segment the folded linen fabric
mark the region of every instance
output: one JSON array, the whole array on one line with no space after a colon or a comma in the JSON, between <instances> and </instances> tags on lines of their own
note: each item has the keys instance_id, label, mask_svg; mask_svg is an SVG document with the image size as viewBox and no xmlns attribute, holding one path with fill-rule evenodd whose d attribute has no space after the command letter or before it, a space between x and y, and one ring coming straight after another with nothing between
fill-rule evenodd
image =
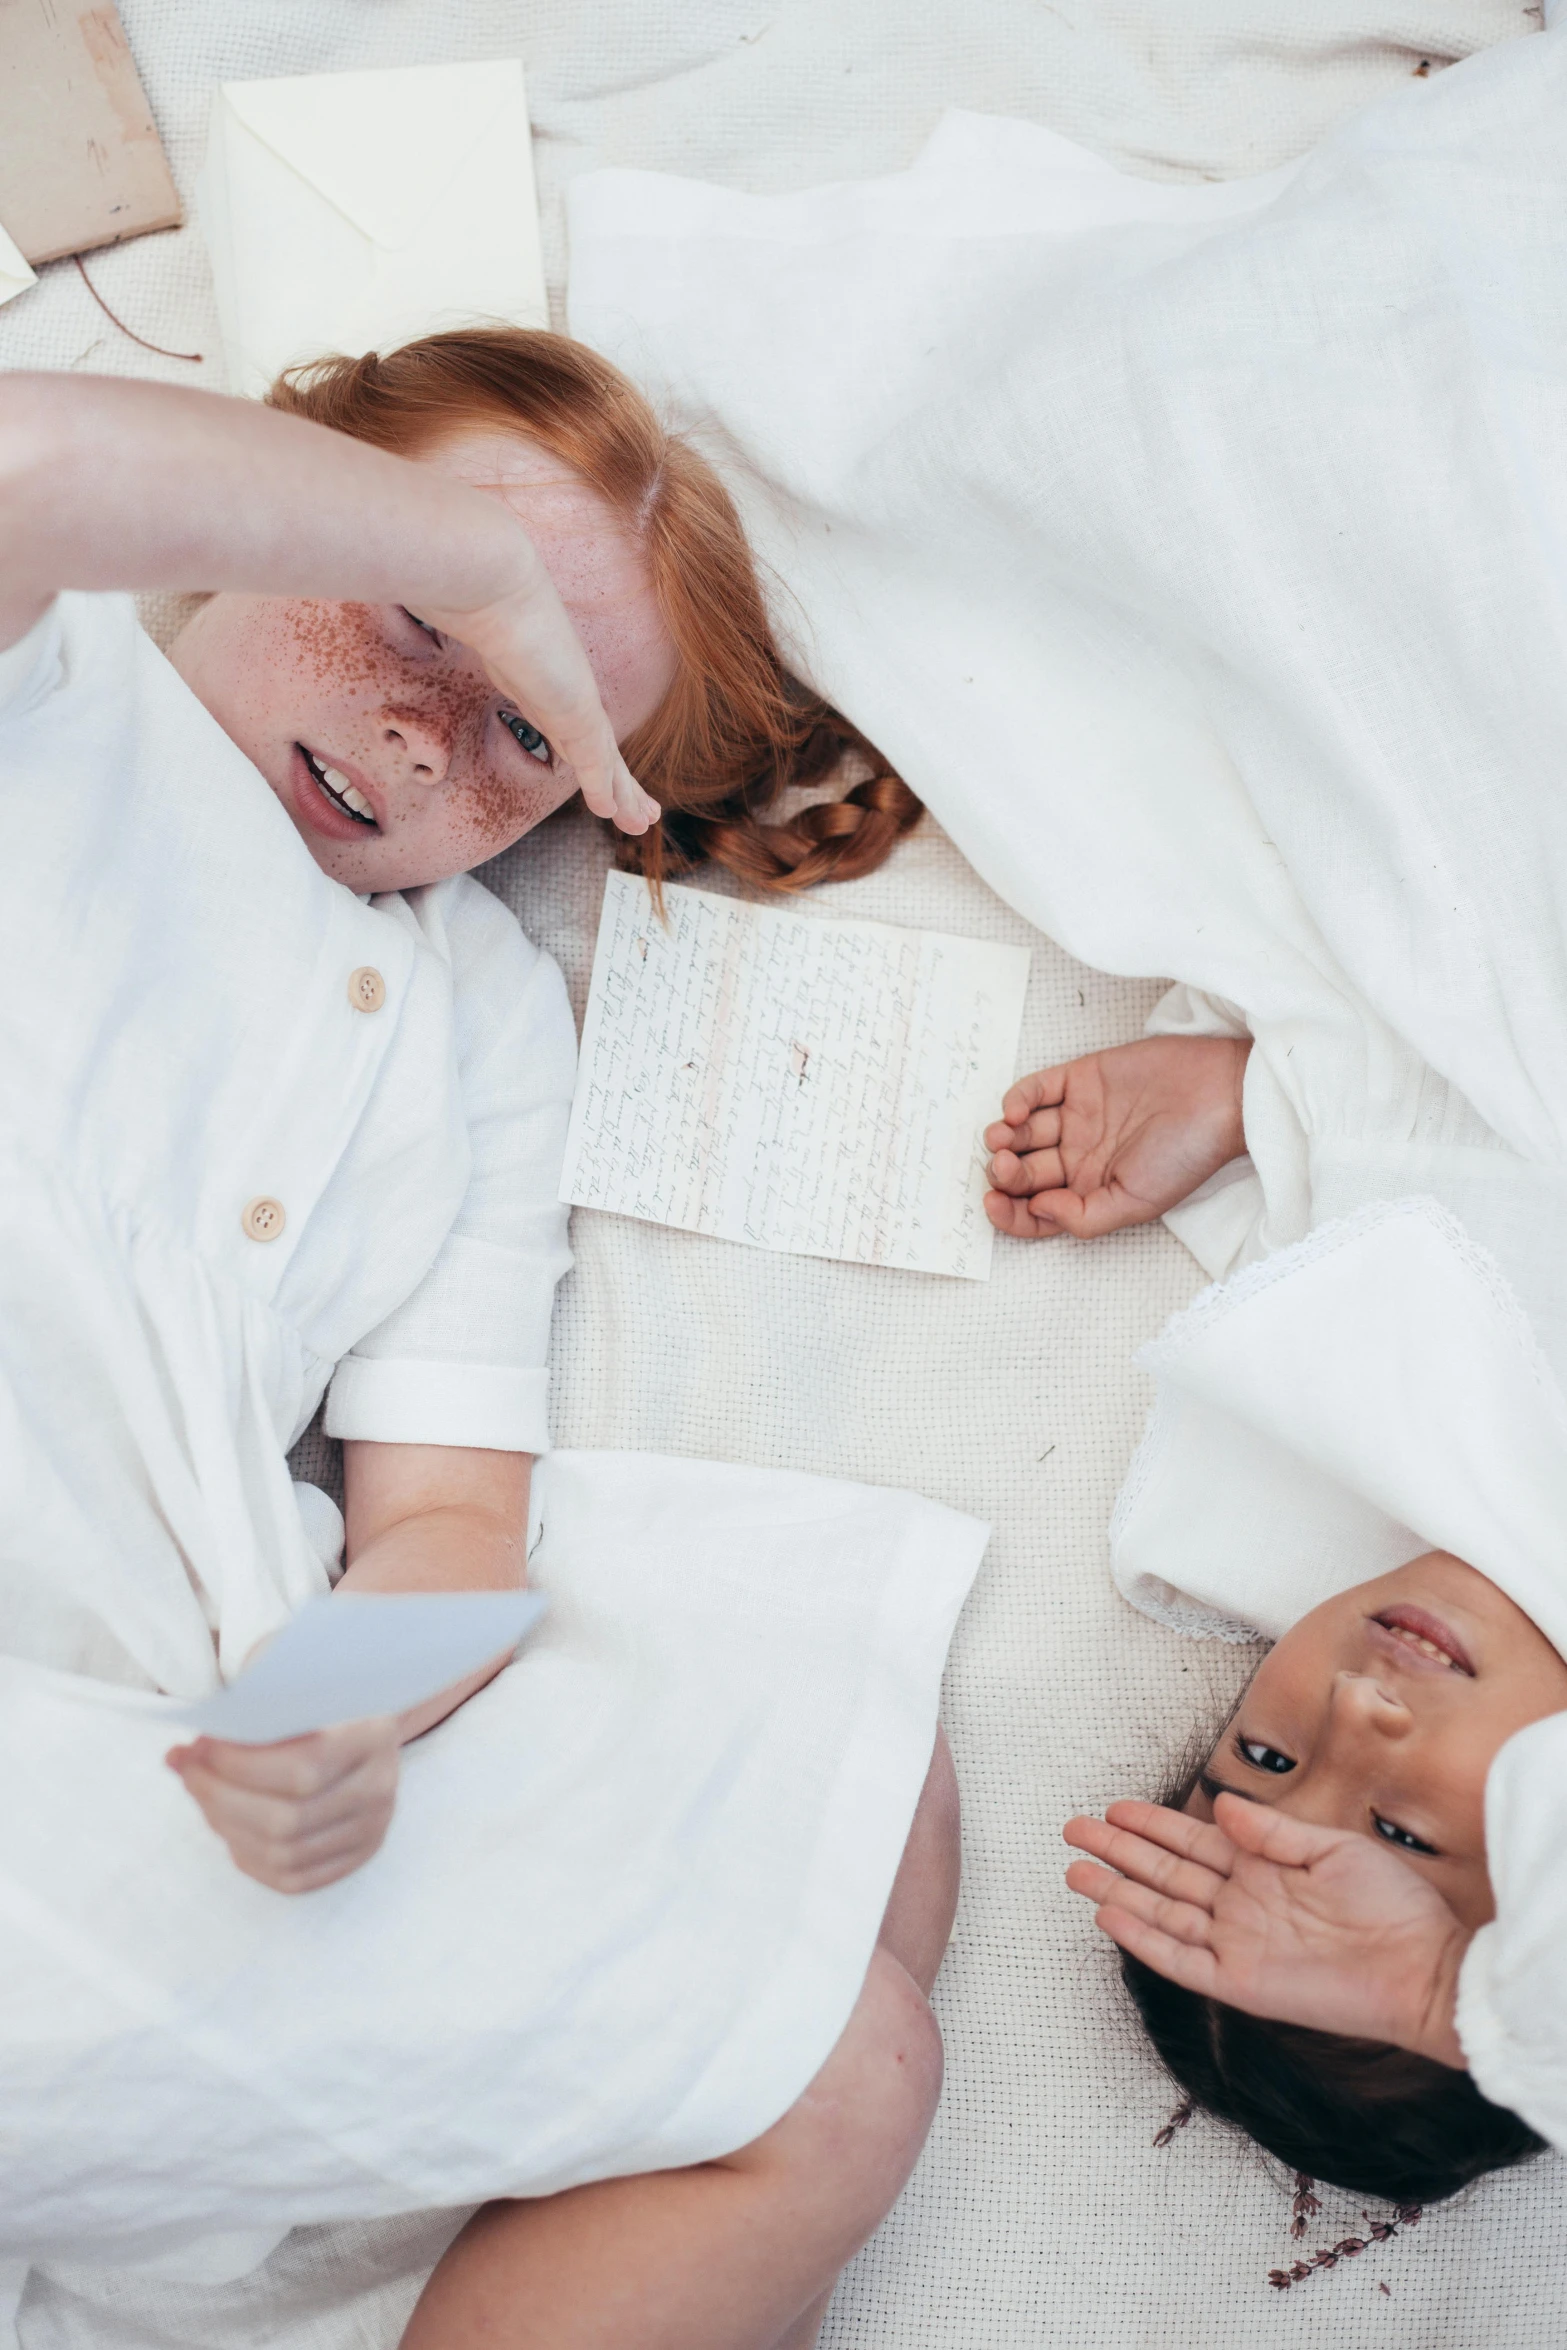
<instances>
[{"instance_id":1,"label":"folded linen fabric","mask_svg":"<svg viewBox=\"0 0 1567 2350\"><path fill-rule=\"evenodd\" d=\"M475 2202L705 2159L750 2140L792 2104L830 2050L857 1997L930 1756L946 1645L986 1539L979 1523L912 1495L797 1474L623 1453L560 1452L537 1464L532 1574L551 1610L515 1665L405 1755L400 1802L386 1846L366 1868L322 1892L290 1900L243 1878L160 1759L179 1726L171 1700L1 1659L0 1748L31 1799L0 1816L0 2261L87 2260L199 2277L259 2260L291 2225Z\"/></svg>"},{"instance_id":2,"label":"folded linen fabric","mask_svg":"<svg viewBox=\"0 0 1567 2350\"><path fill-rule=\"evenodd\" d=\"M198 185L199 212L210 253L230 391L258 396L285 366L332 351L361 353L446 326L481 321L528 325L548 324L523 68L515 59L489 63L405 68L223 84L214 98L207 157Z\"/></svg>"},{"instance_id":3,"label":"folded linen fabric","mask_svg":"<svg viewBox=\"0 0 1567 2350\"><path fill-rule=\"evenodd\" d=\"M1567 455L1554 392L1567 370L1558 224L1567 208L1567 27L1502 44L1367 109L1241 216L1236 192L1136 184L1031 126L951 119L918 167L893 179L766 200L632 172L589 175L572 187L572 326L649 384L725 465L763 552L808 620L797 654L811 678L881 745L997 891L1084 960L1116 972L1174 977L1254 1033L1246 1121L1261 1190L1222 1243L1257 1254L1368 1198L1434 1192L1497 1252L1559 1361L1567 1358L1567 1296L1559 1220L1539 1215L1534 1173L1567 1164L1567 730L1560 650L1567 615Z\"/></svg>"},{"instance_id":4,"label":"folded linen fabric","mask_svg":"<svg viewBox=\"0 0 1567 2350\"><path fill-rule=\"evenodd\" d=\"M1149 1430L1118 1501L1111 1537L1116 1580L1133 1603L1183 1630L1276 1638L1316 1605L1429 1549L1445 1549L1483 1571L1567 1654L1567 1578L1562 1571L1561 1529L1567 1522L1567 1403L1500 1268L1435 1201L1412 1199L1375 1204L1321 1226L1301 1243L1207 1291L1136 1358L1157 1384Z\"/></svg>"}]
</instances>

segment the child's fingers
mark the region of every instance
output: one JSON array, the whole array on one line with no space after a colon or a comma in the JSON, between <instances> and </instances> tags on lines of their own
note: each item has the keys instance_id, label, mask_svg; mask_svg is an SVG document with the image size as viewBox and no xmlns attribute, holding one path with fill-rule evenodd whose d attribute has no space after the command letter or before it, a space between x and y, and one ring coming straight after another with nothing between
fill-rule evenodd
<instances>
[{"instance_id":1,"label":"child's fingers","mask_svg":"<svg viewBox=\"0 0 1567 2350\"><path fill-rule=\"evenodd\" d=\"M1211 1950L1214 1924L1211 1912L1205 1907L1180 1901L1123 1878L1117 1878L1111 1891L1100 1904L1100 1912L1132 1918L1183 1945L1198 1949Z\"/></svg>"},{"instance_id":2,"label":"child's fingers","mask_svg":"<svg viewBox=\"0 0 1567 2350\"><path fill-rule=\"evenodd\" d=\"M172 1749L167 1759L186 1779L194 1768L225 1784L298 1800L314 1797L354 1772L370 1757L396 1751L398 1725L389 1717L352 1722L271 1745L249 1745L203 1737L187 1747Z\"/></svg>"},{"instance_id":3,"label":"child's fingers","mask_svg":"<svg viewBox=\"0 0 1567 2350\"><path fill-rule=\"evenodd\" d=\"M1056 1147L1061 1141L1062 1112L1058 1107L1036 1110L1016 1125L998 1121L985 1129L984 1138L987 1149L993 1152L1005 1150L1018 1154L1028 1150Z\"/></svg>"},{"instance_id":4,"label":"child's fingers","mask_svg":"<svg viewBox=\"0 0 1567 2350\"><path fill-rule=\"evenodd\" d=\"M221 1820L224 1832L252 1832L263 1835L310 1834L351 1816L396 1790L397 1754L388 1756L370 1755L351 1771L321 1787L302 1794L241 1784L219 1776L198 1762L187 1767L181 1774L187 1789L215 1823Z\"/></svg>"},{"instance_id":5,"label":"child's fingers","mask_svg":"<svg viewBox=\"0 0 1567 2350\"><path fill-rule=\"evenodd\" d=\"M1190 1945L1120 1907L1107 1905L1095 1912L1095 1923L1124 1950L1170 1980L1195 1993L1210 1997L1219 1996L1220 1969L1211 1950Z\"/></svg>"},{"instance_id":6,"label":"child's fingers","mask_svg":"<svg viewBox=\"0 0 1567 2350\"><path fill-rule=\"evenodd\" d=\"M630 835L642 835L661 817L660 805L642 790L616 747L611 784L612 805L608 811L619 830Z\"/></svg>"},{"instance_id":7,"label":"child's fingers","mask_svg":"<svg viewBox=\"0 0 1567 2350\"><path fill-rule=\"evenodd\" d=\"M1072 1891L1090 1900L1097 1906L1104 1904L1114 1893L1121 1880L1115 1872L1092 1861L1073 1861L1065 1871L1065 1882Z\"/></svg>"},{"instance_id":8,"label":"child's fingers","mask_svg":"<svg viewBox=\"0 0 1567 2350\"><path fill-rule=\"evenodd\" d=\"M1016 1081L1004 1095L1001 1107L1004 1123L1018 1127L1036 1111L1048 1107L1058 1107L1064 1099L1067 1065L1059 1065L1027 1075Z\"/></svg>"},{"instance_id":9,"label":"child's fingers","mask_svg":"<svg viewBox=\"0 0 1567 2350\"><path fill-rule=\"evenodd\" d=\"M1000 1149L992 1158L989 1169L992 1184L999 1190L1018 1196L1058 1190L1065 1182L1061 1155L1058 1149L1033 1150L1022 1156L1010 1149Z\"/></svg>"},{"instance_id":10,"label":"child's fingers","mask_svg":"<svg viewBox=\"0 0 1567 2350\"><path fill-rule=\"evenodd\" d=\"M1051 1227L1032 1211L1031 1202L1026 1198L1014 1198L993 1188L985 1194L983 1203L987 1217L995 1228L1007 1236L1025 1240L1034 1240L1053 1236Z\"/></svg>"},{"instance_id":11,"label":"child's fingers","mask_svg":"<svg viewBox=\"0 0 1567 2350\"><path fill-rule=\"evenodd\" d=\"M1076 1239L1091 1240L1131 1226L1153 1221L1158 1211L1117 1188L1102 1186L1083 1196L1066 1187L1037 1194L1032 1203L1034 1212L1041 1215Z\"/></svg>"},{"instance_id":12,"label":"child's fingers","mask_svg":"<svg viewBox=\"0 0 1567 2350\"><path fill-rule=\"evenodd\" d=\"M232 1859L242 1872L280 1891L296 1891L329 1881L364 1864L383 1843L392 1815L390 1806L305 1839L233 1835L225 1837Z\"/></svg>"},{"instance_id":13,"label":"child's fingers","mask_svg":"<svg viewBox=\"0 0 1567 2350\"><path fill-rule=\"evenodd\" d=\"M1183 1903L1210 1909L1227 1879L1226 1874L1179 1855L1144 1837L1091 1816L1070 1821L1063 1832L1065 1842L1090 1853L1125 1878Z\"/></svg>"},{"instance_id":14,"label":"child's fingers","mask_svg":"<svg viewBox=\"0 0 1567 2350\"><path fill-rule=\"evenodd\" d=\"M1219 1795L1214 1805L1216 1822L1237 1848L1281 1866L1304 1867L1322 1859L1338 1847L1350 1831L1322 1827L1293 1817L1270 1805L1252 1802L1227 1793Z\"/></svg>"},{"instance_id":15,"label":"child's fingers","mask_svg":"<svg viewBox=\"0 0 1567 2350\"><path fill-rule=\"evenodd\" d=\"M1232 1873L1237 1848L1222 1826L1206 1822L1189 1813L1134 1798L1117 1799L1106 1807L1104 1819L1111 1827L1126 1830L1223 1876ZM1264 1807L1247 1805L1247 1810Z\"/></svg>"}]
</instances>

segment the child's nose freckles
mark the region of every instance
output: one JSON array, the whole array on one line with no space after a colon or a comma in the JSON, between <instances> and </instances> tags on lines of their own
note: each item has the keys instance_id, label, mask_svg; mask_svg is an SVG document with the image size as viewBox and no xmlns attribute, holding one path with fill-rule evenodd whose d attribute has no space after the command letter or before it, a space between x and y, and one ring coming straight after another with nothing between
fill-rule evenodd
<instances>
[{"instance_id":1,"label":"child's nose freckles","mask_svg":"<svg viewBox=\"0 0 1567 2350\"><path fill-rule=\"evenodd\" d=\"M399 710L387 713L382 725L382 740L389 749L406 755L418 780L426 782L444 781L450 762L450 751L443 730L411 712Z\"/></svg>"}]
</instances>

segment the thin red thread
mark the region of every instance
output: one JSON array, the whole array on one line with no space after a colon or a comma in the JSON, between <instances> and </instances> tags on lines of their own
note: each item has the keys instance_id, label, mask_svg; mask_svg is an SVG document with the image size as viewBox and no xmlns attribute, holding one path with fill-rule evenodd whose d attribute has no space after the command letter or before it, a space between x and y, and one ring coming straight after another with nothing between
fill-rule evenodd
<instances>
[{"instance_id":1,"label":"thin red thread","mask_svg":"<svg viewBox=\"0 0 1567 2350\"><path fill-rule=\"evenodd\" d=\"M134 332L113 311L92 283L80 255L72 255L74 263L94 301L117 328L139 346L158 355L190 363L200 363L203 357L202 353L179 353L154 344Z\"/></svg>"}]
</instances>

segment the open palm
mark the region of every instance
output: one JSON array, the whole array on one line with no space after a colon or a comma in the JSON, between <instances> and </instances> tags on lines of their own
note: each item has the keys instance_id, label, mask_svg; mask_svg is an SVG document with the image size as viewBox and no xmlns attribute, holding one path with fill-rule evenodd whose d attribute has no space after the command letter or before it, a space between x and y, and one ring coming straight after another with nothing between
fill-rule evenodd
<instances>
[{"instance_id":1,"label":"open palm","mask_svg":"<svg viewBox=\"0 0 1567 2350\"><path fill-rule=\"evenodd\" d=\"M1244 1151L1240 1094L1248 1039L1155 1037L1087 1056L1019 1079L1002 1101L1002 1119L985 1131L993 1188L986 1197L986 1210L996 1227L1019 1238L1063 1232L1085 1239L1153 1220L1186 1198L1223 1165Z\"/></svg>"},{"instance_id":2,"label":"open palm","mask_svg":"<svg viewBox=\"0 0 1567 2350\"><path fill-rule=\"evenodd\" d=\"M1067 1884L1097 1904L1096 1921L1121 1947L1182 1986L1258 2016L1409 2048L1462 2068L1464 2060L1452 2023L1458 1971L1469 1936L1433 1886L1391 1849L1358 1832L1307 1824L1271 1807L1225 1794L1217 1803L1215 1823L1142 1802L1112 1803L1103 1819L1077 1817L1065 1829L1066 1841L1095 1856L1068 1868Z\"/></svg>"}]
</instances>

